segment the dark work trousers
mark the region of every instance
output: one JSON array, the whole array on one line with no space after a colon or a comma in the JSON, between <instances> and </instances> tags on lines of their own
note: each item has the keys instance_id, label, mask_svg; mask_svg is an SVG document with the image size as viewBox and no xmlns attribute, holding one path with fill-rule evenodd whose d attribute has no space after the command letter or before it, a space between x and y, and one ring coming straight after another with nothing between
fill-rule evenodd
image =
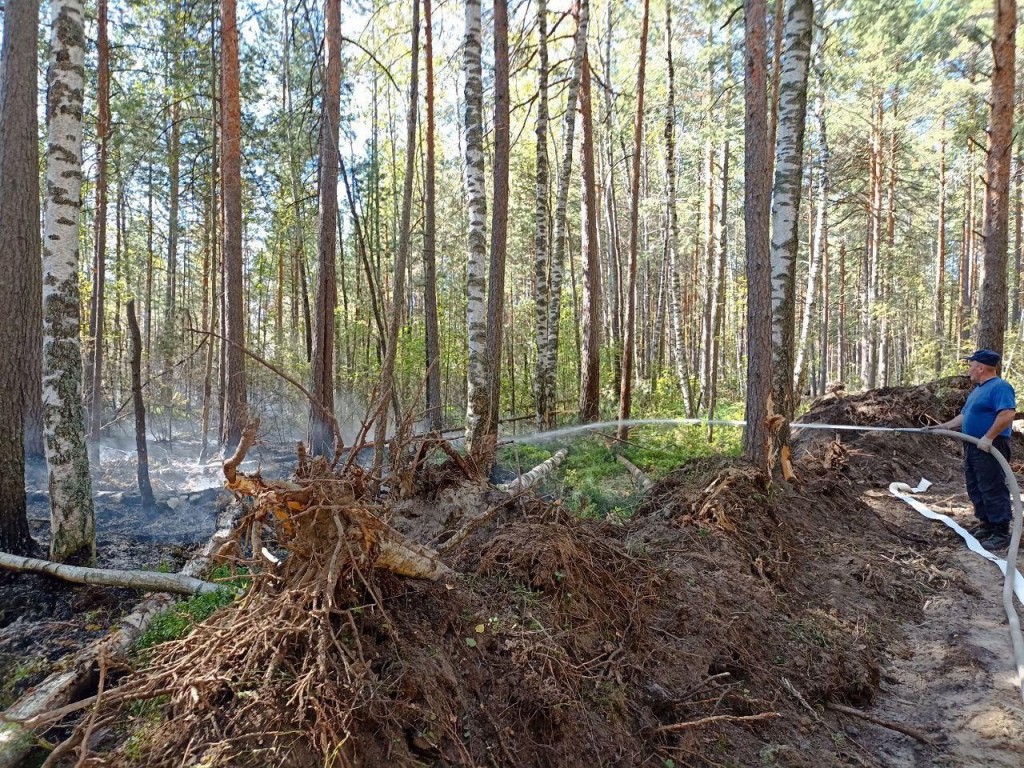
<instances>
[{"instance_id":1,"label":"dark work trousers","mask_svg":"<svg viewBox=\"0 0 1024 768\"><path fill-rule=\"evenodd\" d=\"M978 449L973 443L964 443L964 469L967 493L974 507L975 516L984 523L1001 528L1007 526L1012 518L1010 493L1004 473L995 457ZM999 435L993 442L993 448L1000 451L1009 462L1010 456L1010 447L1009 438Z\"/></svg>"}]
</instances>

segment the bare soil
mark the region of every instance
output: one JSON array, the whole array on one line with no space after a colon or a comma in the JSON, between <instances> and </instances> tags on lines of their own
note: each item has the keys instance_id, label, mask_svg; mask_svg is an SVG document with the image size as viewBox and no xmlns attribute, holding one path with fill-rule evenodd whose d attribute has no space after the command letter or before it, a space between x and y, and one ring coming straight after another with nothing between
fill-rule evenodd
<instances>
[{"instance_id":1,"label":"bare soil","mask_svg":"<svg viewBox=\"0 0 1024 768\"><path fill-rule=\"evenodd\" d=\"M217 756L217 765L488 766L1014 766L1024 763L1024 716L1016 687L997 571L962 548L944 526L927 521L884 491L890 481L928 477L937 484L926 500L966 518L957 446L926 436L805 432L794 437L797 482L769 484L756 470L735 460L701 460L681 467L656 485L636 517L628 523L576 520L556 503L506 495L462 480L450 468L414 482L403 500L384 503L381 513L396 529L426 545L441 547L470 518L489 510L490 516L444 556L454 573L439 582L415 581L377 572L361 581L354 576L322 623L339 645L336 654L321 640L282 633L277 653L265 669L239 671L227 654L226 627L255 627L238 619L245 606L223 609L157 664L190 659L179 680L148 705L149 720L140 726L137 701L91 742L90 765L178 765ZM822 399L803 418L809 422L918 426L950 418L968 391L962 378L925 386ZM307 669L311 653L340 666L358 658L358 668L324 676L305 698L284 699L288 669ZM932 746L828 708L829 703L851 706L926 733ZM259 594L266 616L277 617L292 593L267 583ZM324 748L331 712L315 711L319 702L340 702L336 724L348 741ZM145 691L146 668L126 678L125 690ZM72 622L73 609L52 613ZM45 586L63 595L82 590Z\"/></svg>"}]
</instances>

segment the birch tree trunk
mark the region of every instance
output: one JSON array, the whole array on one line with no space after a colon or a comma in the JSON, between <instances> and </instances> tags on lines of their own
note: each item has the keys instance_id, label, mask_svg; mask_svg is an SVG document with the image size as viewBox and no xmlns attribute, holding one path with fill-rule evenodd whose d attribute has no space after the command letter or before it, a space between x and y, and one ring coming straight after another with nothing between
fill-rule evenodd
<instances>
[{"instance_id":1,"label":"birch tree trunk","mask_svg":"<svg viewBox=\"0 0 1024 768\"><path fill-rule=\"evenodd\" d=\"M1017 0L995 0L996 15L992 45L994 66L991 80L990 109L986 166L983 280L979 305L978 347L992 349L1002 353L1007 322L1007 260L1010 162L1013 140L1014 87L1015 73L1015 37L1017 25Z\"/></svg>"},{"instance_id":2,"label":"birch tree trunk","mask_svg":"<svg viewBox=\"0 0 1024 768\"><path fill-rule=\"evenodd\" d=\"M501 355L504 332L505 274L509 199L510 111L508 21L507 0L494 0L494 139L493 200L490 239L486 348L485 352L488 392L488 407L477 435L468 447L481 467L490 467L496 447L500 407L501 383Z\"/></svg>"},{"instance_id":3,"label":"birch tree trunk","mask_svg":"<svg viewBox=\"0 0 1024 768\"><path fill-rule=\"evenodd\" d=\"M945 340L944 325L944 312L946 269L946 142L945 132L946 120L943 114L941 124L938 199L938 214L936 248L936 287L933 328L935 341L934 372L936 377L942 374L942 351Z\"/></svg>"},{"instance_id":4,"label":"birch tree trunk","mask_svg":"<svg viewBox=\"0 0 1024 768\"><path fill-rule=\"evenodd\" d=\"M335 264L337 245L339 142L341 73L341 43L340 0L324 0L324 12L326 24L325 43L326 66L323 75L322 105L318 153L318 268L313 331L311 404L309 414L308 434L309 448L313 456L330 455L335 447L335 436L330 417L334 410L334 359L335 313L337 301L336 268Z\"/></svg>"},{"instance_id":5,"label":"birch tree trunk","mask_svg":"<svg viewBox=\"0 0 1024 768\"><path fill-rule=\"evenodd\" d=\"M744 0L745 33L745 78L744 207L747 291L747 355L746 424L743 439L745 457L758 467L767 469L770 435L766 421L771 397L772 329L769 247L769 228L771 181L767 171L769 162L765 60L766 46L766 19L765 0Z\"/></svg>"},{"instance_id":6,"label":"birch tree trunk","mask_svg":"<svg viewBox=\"0 0 1024 768\"><path fill-rule=\"evenodd\" d=\"M469 441L477 432L479 420L485 419L488 409L488 395L486 361L486 277L487 261L485 159L483 141L481 40L481 0L466 0L463 63L465 81L464 92L465 171L468 217L467 290L467 330L468 342L466 434Z\"/></svg>"},{"instance_id":7,"label":"birch tree trunk","mask_svg":"<svg viewBox=\"0 0 1024 768\"><path fill-rule=\"evenodd\" d=\"M550 237L548 229L549 217L549 184L548 131L549 111L548 96L547 8L546 0L538 0L537 12L538 30L538 100L536 126L536 156L534 266L535 307L537 363L534 379L537 429L544 429L549 425L547 382L542 366L546 359L544 355L547 337L548 304L550 297L548 289L548 273Z\"/></svg>"},{"instance_id":8,"label":"birch tree trunk","mask_svg":"<svg viewBox=\"0 0 1024 768\"><path fill-rule=\"evenodd\" d=\"M624 328L618 419L622 422L617 429L617 437L621 440L627 439L629 430L624 422L631 417L632 385L634 358L634 342L636 327L635 313L636 307L636 275L637 271L639 224L639 194L641 163L641 151L643 139L644 97L647 43L649 20L649 0L644 0L639 53L639 69L637 79L637 103L634 127L633 158L631 190L629 261L627 283L627 307Z\"/></svg>"},{"instance_id":9,"label":"birch tree trunk","mask_svg":"<svg viewBox=\"0 0 1024 768\"><path fill-rule=\"evenodd\" d=\"M811 0L787 0L779 95L778 129L775 152L775 176L772 200L771 261L772 303L772 353L773 409L787 420L792 419L794 410L793 388L796 255L798 246L799 211L801 202L803 149L805 127L808 67L811 39L813 5ZM788 442L788 430L785 425L778 433L781 446Z\"/></svg>"},{"instance_id":10,"label":"birch tree trunk","mask_svg":"<svg viewBox=\"0 0 1024 768\"><path fill-rule=\"evenodd\" d=\"M816 198L813 242L808 271L806 295L799 339L796 350L795 377L796 394L794 398L794 405L799 404L805 378L806 360L809 350L808 341L811 322L816 313L817 279L827 261L828 241L829 151L825 113L824 72L823 57L824 39L817 48L815 67L818 83L818 89L815 96L814 114L817 133L817 145L815 187ZM828 276L826 272L823 279L827 281ZM826 365L823 358L821 365Z\"/></svg>"},{"instance_id":11,"label":"birch tree trunk","mask_svg":"<svg viewBox=\"0 0 1024 768\"><path fill-rule=\"evenodd\" d=\"M579 408L581 422L597 421L599 415L600 381L601 305L601 266L597 239L598 197L594 163L594 135L592 114L591 79L588 53L584 49L580 96L582 123L582 145L581 244L583 271L583 297L581 321L582 333L582 359Z\"/></svg>"},{"instance_id":12,"label":"birch tree trunk","mask_svg":"<svg viewBox=\"0 0 1024 768\"><path fill-rule=\"evenodd\" d=\"M222 252L225 276L225 389L222 443L228 451L233 451L241 437L242 430L247 422L247 394L244 347L245 341L245 312L243 290L242 249L241 152L241 116L239 83L238 35L235 0L221 0L222 72L222 138L223 240Z\"/></svg>"},{"instance_id":13,"label":"birch tree trunk","mask_svg":"<svg viewBox=\"0 0 1024 768\"><path fill-rule=\"evenodd\" d=\"M424 188L424 224L423 247L424 273L424 306L426 362L426 417L431 430L440 431L442 427L439 331L436 282L435 141L433 47L433 36L431 0L423 0L425 62L426 154Z\"/></svg>"},{"instance_id":14,"label":"birch tree trunk","mask_svg":"<svg viewBox=\"0 0 1024 768\"><path fill-rule=\"evenodd\" d=\"M23 438L29 430L29 414L38 411L40 373L24 363L26 357L38 365L40 344L29 345L29 341L39 342L41 323L36 323L32 333L25 332L40 315L40 268L38 126L37 110L38 0L9 0L5 9L2 46L0 50L0 211L4 212L0 225L0 292L4 297L4 311L0 311L0 432L5 436L0 442L0 550L20 555L32 554L33 545L27 518Z\"/></svg>"},{"instance_id":15,"label":"birch tree trunk","mask_svg":"<svg viewBox=\"0 0 1024 768\"><path fill-rule=\"evenodd\" d=\"M51 511L50 559L59 562L77 561L90 562L95 558L95 525L91 482L85 437L85 417L81 396L82 370L79 307L79 259L78 234L82 172L81 161L85 38L82 0L55 0L51 4L51 29L47 103L48 128L43 249L43 364L44 438L48 465Z\"/></svg>"},{"instance_id":16,"label":"birch tree trunk","mask_svg":"<svg viewBox=\"0 0 1024 768\"><path fill-rule=\"evenodd\" d=\"M538 377L543 375L545 379L544 390L546 401L543 405L544 427L549 428L554 426L555 412L557 405L557 366L561 303L561 294L564 271L567 235L566 213L571 175L577 105L583 57L586 46L589 11L589 0L578 0L576 5L577 25L572 66L567 87L567 98L563 129L563 151L560 162L554 219L553 249L548 270L546 334L543 352L538 358Z\"/></svg>"}]
</instances>

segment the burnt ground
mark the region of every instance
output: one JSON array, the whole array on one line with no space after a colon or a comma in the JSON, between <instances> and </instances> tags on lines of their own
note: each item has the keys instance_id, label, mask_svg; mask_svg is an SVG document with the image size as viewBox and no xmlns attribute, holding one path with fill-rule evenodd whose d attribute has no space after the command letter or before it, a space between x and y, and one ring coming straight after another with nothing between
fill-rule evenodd
<instances>
[{"instance_id":1,"label":"burnt ground","mask_svg":"<svg viewBox=\"0 0 1024 768\"><path fill-rule=\"evenodd\" d=\"M332 754L338 765L893 766L1015 766L1024 762L1024 724L995 568L969 554L945 527L927 520L887 494L888 483L927 477L937 484L924 499L935 508L968 519L959 473L959 447L939 438L913 435L805 432L794 435L795 482L769 484L756 470L732 459L692 461L658 483L634 519L625 524L574 520L559 505L505 497L485 487L461 484L441 471L407 500L388 506L392 523L409 536L439 547L466 518L489 508L493 514L445 556L456 574L433 584L379 575L371 586L377 603L349 609L351 633L343 637L365 663L344 716L349 748ZM267 696L258 718L241 716L263 689L239 679L210 699L224 716L216 723L197 720L187 745L197 757L233 743L217 764L302 766L331 759L314 738L301 735L313 720L303 708ZM0 637L53 637L43 657L58 656L57 637L74 647L98 633L135 598L132 594L72 588L20 577L0 586L4 606L12 588L26 594L20 634L5 615ZM942 421L956 412L966 394L964 379L951 379L925 386L822 399L803 418L809 422L914 426ZM175 706L174 695L144 737L124 723L93 745L92 765L171 765L182 760L176 721L192 714ZM830 704L856 707L930 735L932 746L828 708ZM230 620L230 606L194 633L214 637ZM145 559L172 551L167 543L149 541ZM230 669L214 648L207 664ZM22 668L31 654L17 649L13 655ZM34 678L22 671L21 688Z\"/></svg>"},{"instance_id":2,"label":"burnt ground","mask_svg":"<svg viewBox=\"0 0 1024 768\"><path fill-rule=\"evenodd\" d=\"M196 461L201 446L180 441L171 446L155 442L150 449L151 479L158 507L149 511L143 507L136 484L134 455L125 441L104 442L99 469L94 471L93 482L97 532L97 567L175 571L215 532L218 513L231 498L224 490L220 460ZM62 657L105 635L112 625L143 597L135 590L74 586L41 576L9 574L0 570L0 708L5 708L28 688L42 680L55 663ZM46 467L44 461L30 461L26 470L29 526L38 547L37 556L46 558L50 525ZM286 464L294 462L294 454L265 446L255 449L245 468L266 467L269 472L287 472Z\"/></svg>"}]
</instances>

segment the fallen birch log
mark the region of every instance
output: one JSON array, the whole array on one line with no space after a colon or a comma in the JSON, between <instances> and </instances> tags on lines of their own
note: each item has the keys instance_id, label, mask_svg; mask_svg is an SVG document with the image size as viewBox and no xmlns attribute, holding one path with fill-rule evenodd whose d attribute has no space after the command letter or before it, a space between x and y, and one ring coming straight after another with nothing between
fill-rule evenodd
<instances>
[{"instance_id":1,"label":"fallen birch log","mask_svg":"<svg viewBox=\"0 0 1024 768\"><path fill-rule=\"evenodd\" d=\"M624 456L617 454L615 459L628 470L633 478L636 485L644 492L648 491L653 488L654 484L643 471Z\"/></svg>"},{"instance_id":2,"label":"fallen birch log","mask_svg":"<svg viewBox=\"0 0 1024 768\"><path fill-rule=\"evenodd\" d=\"M187 575L155 572L95 568L75 566L0 552L0 568L20 573L38 573L73 583L128 588L188 595L212 593L221 588L216 584Z\"/></svg>"},{"instance_id":3,"label":"fallen birch log","mask_svg":"<svg viewBox=\"0 0 1024 768\"><path fill-rule=\"evenodd\" d=\"M514 480L498 486L499 489L510 493L523 491L533 485L552 471L557 468L567 455L567 450L563 448L548 459Z\"/></svg>"},{"instance_id":4,"label":"fallen birch log","mask_svg":"<svg viewBox=\"0 0 1024 768\"><path fill-rule=\"evenodd\" d=\"M79 695L93 674L101 654L110 657L130 650L155 617L169 610L178 600L172 595L162 592L151 595L135 607L132 613L121 619L114 631L76 654L57 671L52 674L0 715L0 768L19 768L39 741L32 729L24 724L66 705ZM211 568L211 558L229 538L234 524L234 512L230 508L223 511L218 518L218 529L208 541L200 554L192 559L179 572L180 576L196 578Z\"/></svg>"}]
</instances>

